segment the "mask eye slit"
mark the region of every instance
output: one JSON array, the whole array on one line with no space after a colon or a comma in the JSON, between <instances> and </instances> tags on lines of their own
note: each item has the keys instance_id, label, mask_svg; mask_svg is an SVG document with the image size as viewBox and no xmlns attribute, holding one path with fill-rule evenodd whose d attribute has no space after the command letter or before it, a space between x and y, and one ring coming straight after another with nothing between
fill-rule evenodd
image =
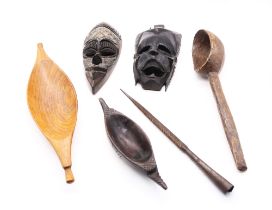
<instances>
[{"instance_id":1,"label":"mask eye slit","mask_svg":"<svg viewBox=\"0 0 272 210\"><path fill-rule=\"evenodd\" d=\"M159 44L158 49L163 52L169 54L171 54L171 51L165 46L161 44Z\"/></svg>"},{"instance_id":2,"label":"mask eye slit","mask_svg":"<svg viewBox=\"0 0 272 210\"><path fill-rule=\"evenodd\" d=\"M84 48L83 53L84 56L87 57L92 57L96 54L96 50L95 49L91 47L86 47L88 48Z\"/></svg>"},{"instance_id":3,"label":"mask eye slit","mask_svg":"<svg viewBox=\"0 0 272 210\"><path fill-rule=\"evenodd\" d=\"M150 48L150 46L145 46L139 50L138 53L139 54L141 54L149 50Z\"/></svg>"},{"instance_id":4,"label":"mask eye slit","mask_svg":"<svg viewBox=\"0 0 272 210\"><path fill-rule=\"evenodd\" d=\"M90 40L86 42L85 45L84 49L83 50L83 55L85 58L88 57L93 57L96 53L98 48L97 45L97 41L95 40Z\"/></svg>"},{"instance_id":5,"label":"mask eye slit","mask_svg":"<svg viewBox=\"0 0 272 210\"><path fill-rule=\"evenodd\" d=\"M100 52L102 56L112 56L116 55L116 51L114 49L108 48L103 48Z\"/></svg>"}]
</instances>

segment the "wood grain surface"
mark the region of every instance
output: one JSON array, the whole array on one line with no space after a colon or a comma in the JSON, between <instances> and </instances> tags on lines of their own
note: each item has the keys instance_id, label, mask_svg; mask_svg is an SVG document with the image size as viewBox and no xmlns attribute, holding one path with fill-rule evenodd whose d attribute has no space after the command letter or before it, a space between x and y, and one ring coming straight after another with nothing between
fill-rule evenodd
<instances>
[{"instance_id":1,"label":"wood grain surface","mask_svg":"<svg viewBox=\"0 0 272 210\"><path fill-rule=\"evenodd\" d=\"M47 55L43 48L43 45L39 42L38 47L36 62L34 66L29 80L27 92L28 106L33 118L41 131L52 145L58 156L65 171L67 184L75 181L71 169L71 149L72 139L77 117L77 98L75 90L71 82L67 76Z\"/></svg>"},{"instance_id":2,"label":"wood grain surface","mask_svg":"<svg viewBox=\"0 0 272 210\"><path fill-rule=\"evenodd\" d=\"M209 80L214 96L216 100L218 109L223 125L226 136L229 143L230 147L237 169L241 171L246 171L247 167L242 149L235 124L230 110L224 95L218 75L223 65L225 56L225 52L223 44L219 38L214 34L206 30L199 30L194 37L192 54L195 71L209 78Z\"/></svg>"}]
</instances>

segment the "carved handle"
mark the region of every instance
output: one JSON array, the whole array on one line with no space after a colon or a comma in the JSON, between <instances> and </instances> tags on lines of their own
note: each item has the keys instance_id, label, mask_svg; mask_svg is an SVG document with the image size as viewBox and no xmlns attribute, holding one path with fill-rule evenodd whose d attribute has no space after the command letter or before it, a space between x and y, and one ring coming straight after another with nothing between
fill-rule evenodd
<instances>
[{"instance_id":1,"label":"carved handle","mask_svg":"<svg viewBox=\"0 0 272 210\"><path fill-rule=\"evenodd\" d=\"M223 193L231 192L233 190L234 186L227 180L222 176L219 174L208 165L195 154L188 148L186 151L186 153L197 165L209 178Z\"/></svg>"},{"instance_id":2,"label":"carved handle","mask_svg":"<svg viewBox=\"0 0 272 210\"><path fill-rule=\"evenodd\" d=\"M219 78L217 72L210 72L209 75L209 79L210 83L214 96L215 96L218 108L226 135L237 167L239 171L245 171L247 168L246 164L240 143L236 127L231 113L224 95Z\"/></svg>"},{"instance_id":3,"label":"carved handle","mask_svg":"<svg viewBox=\"0 0 272 210\"><path fill-rule=\"evenodd\" d=\"M173 143L193 160L196 164L210 179L223 193L231 192L232 191L234 187L229 181L219 174L208 165L201 159L195 154L176 136L166 127L159 122L152 114L151 116L153 117L148 117L149 119L154 118L151 120ZM158 125L162 125L159 128Z\"/></svg>"}]
</instances>

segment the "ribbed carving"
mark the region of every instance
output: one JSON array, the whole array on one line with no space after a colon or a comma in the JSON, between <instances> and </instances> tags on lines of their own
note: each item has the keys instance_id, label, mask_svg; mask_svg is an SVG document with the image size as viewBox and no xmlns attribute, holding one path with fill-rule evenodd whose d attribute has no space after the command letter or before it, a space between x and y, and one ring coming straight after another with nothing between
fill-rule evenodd
<instances>
[{"instance_id":1,"label":"ribbed carving","mask_svg":"<svg viewBox=\"0 0 272 210\"><path fill-rule=\"evenodd\" d=\"M111 26L109 24L102 22L104 23L101 23L95 26L94 29L99 27L103 27L107 28L113 32L119 39L121 39L121 35L119 34L117 30L116 30Z\"/></svg>"},{"instance_id":2,"label":"ribbed carving","mask_svg":"<svg viewBox=\"0 0 272 210\"><path fill-rule=\"evenodd\" d=\"M146 174L154 181L158 184L164 189L167 189L167 186L163 180L160 176L157 169L156 167L155 171L154 171L151 173Z\"/></svg>"}]
</instances>

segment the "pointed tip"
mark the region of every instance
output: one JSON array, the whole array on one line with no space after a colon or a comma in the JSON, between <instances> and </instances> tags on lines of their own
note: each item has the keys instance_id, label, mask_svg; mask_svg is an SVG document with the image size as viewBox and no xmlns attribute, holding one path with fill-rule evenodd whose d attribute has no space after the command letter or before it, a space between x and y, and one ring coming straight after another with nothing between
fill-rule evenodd
<instances>
[{"instance_id":1,"label":"pointed tip","mask_svg":"<svg viewBox=\"0 0 272 210\"><path fill-rule=\"evenodd\" d=\"M99 101L101 105L104 112L104 113L109 110L109 108L107 104L106 103L103 98L99 98Z\"/></svg>"},{"instance_id":2,"label":"pointed tip","mask_svg":"<svg viewBox=\"0 0 272 210\"><path fill-rule=\"evenodd\" d=\"M162 183L158 184L165 190L169 189L168 188L164 181L162 179Z\"/></svg>"},{"instance_id":3,"label":"pointed tip","mask_svg":"<svg viewBox=\"0 0 272 210\"><path fill-rule=\"evenodd\" d=\"M94 96L102 87L105 81L104 78L105 80L105 74L102 73L98 78L94 79L93 78L89 80L88 78L88 80L91 86L92 92Z\"/></svg>"},{"instance_id":4,"label":"pointed tip","mask_svg":"<svg viewBox=\"0 0 272 210\"><path fill-rule=\"evenodd\" d=\"M99 90L102 86L103 81L102 83L102 81L104 77L100 75L100 77L95 79L94 80L94 76L92 72L87 70L85 70L85 74L88 81L90 85L90 88L93 95L95 95Z\"/></svg>"},{"instance_id":5,"label":"pointed tip","mask_svg":"<svg viewBox=\"0 0 272 210\"><path fill-rule=\"evenodd\" d=\"M37 46L37 60L44 59L47 57L48 57L43 47L43 44L42 43L38 43Z\"/></svg>"},{"instance_id":6,"label":"pointed tip","mask_svg":"<svg viewBox=\"0 0 272 210\"><path fill-rule=\"evenodd\" d=\"M126 95L127 95L125 91L120 88L120 92L121 91Z\"/></svg>"},{"instance_id":7,"label":"pointed tip","mask_svg":"<svg viewBox=\"0 0 272 210\"><path fill-rule=\"evenodd\" d=\"M167 190L167 188L168 188L166 184L160 176L158 170L156 170L152 173L147 175L149 176L149 177L159 185L165 190Z\"/></svg>"},{"instance_id":8,"label":"pointed tip","mask_svg":"<svg viewBox=\"0 0 272 210\"><path fill-rule=\"evenodd\" d=\"M166 82L165 84L165 92L166 92L168 88L168 84Z\"/></svg>"},{"instance_id":9,"label":"pointed tip","mask_svg":"<svg viewBox=\"0 0 272 210\"><path fill-rule=\"evenodd\" d=\"M37 46L39 49L43 49L43 44L41 42L37 44Z\"/></svg>"},{"instance_id":10,"label":"pointed tip","mask_svg":"<svg viewBox=\"0 0 272 210\"><path fill-rule=\"evenodd\" d=\"M123 93L125 95L130 99L132 99L124 90L120 89Z\"/></svg>"},{"instance_id":11,"label":"pointed tip","mask_svg":"<svg viewBox=\"0 0 272 210\"><path fill-rule=\"evenodd\" d=\"M95 86L91 86L93 96L94 95L97 93L97 88L96 90Z\"/></svg>"}]
</instances>

